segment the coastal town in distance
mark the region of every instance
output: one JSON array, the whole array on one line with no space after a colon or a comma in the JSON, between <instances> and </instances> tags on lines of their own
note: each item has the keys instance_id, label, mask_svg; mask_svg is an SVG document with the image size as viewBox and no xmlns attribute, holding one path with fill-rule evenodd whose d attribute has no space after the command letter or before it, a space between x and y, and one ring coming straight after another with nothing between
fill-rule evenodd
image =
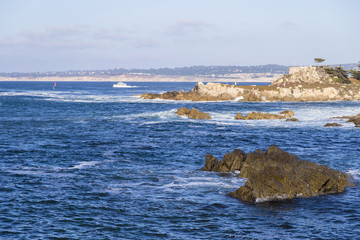
<instances>
[{"instance_id":1,"label":"coastal town in distance","mask_svg":"<svg viewBox=\"0 0 360 240\"><path fill-rule=\"evenodd\" d=\"M198 81L208 82L271 82L279 78L284 74L288 74L289 66L273 64L266 65L248 66L197 66L170 68L133 69L117 68L105 70L79 70L57 71L31 72L0 72L0 81L111 81L126 81L130 82L155 81L170 82L174 81L183 82L200 82ZM349 63L345 64L339 64L346 70L357 68L358 63Z\"/></svg>"}]
</instances>

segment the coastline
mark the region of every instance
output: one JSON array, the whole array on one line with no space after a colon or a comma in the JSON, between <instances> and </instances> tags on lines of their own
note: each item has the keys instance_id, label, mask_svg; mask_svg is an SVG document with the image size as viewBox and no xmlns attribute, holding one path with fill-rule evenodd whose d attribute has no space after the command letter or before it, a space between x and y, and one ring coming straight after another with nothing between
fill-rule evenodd
<instances>
[{"instance_id":1,"label":"coastline","mask_svg":"<svg viewBox=\"0 0 360 240\"><path fill-rule=\"evenodd\" d=\"M163 75L153 76L137 76L128 75L106 76L90 76L68 77L61 77L63 76L51 77L0 77L0 81L31 81L62 82L60 81L69 82L117 82L121 81L126 82L250 82L272 82L279 78L280 74L277 74L272 77L264 77L248 78L244 76L244 78L218 78L206 77L184 76L167 76Z\"/></svg>"}]
</instances>

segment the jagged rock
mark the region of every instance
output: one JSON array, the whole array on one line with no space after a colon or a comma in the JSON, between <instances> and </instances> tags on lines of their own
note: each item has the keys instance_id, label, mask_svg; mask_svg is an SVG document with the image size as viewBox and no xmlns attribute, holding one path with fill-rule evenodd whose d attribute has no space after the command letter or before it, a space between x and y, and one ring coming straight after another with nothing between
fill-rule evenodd
<instances>
[{"instance_id":1,"label":"jagged rock","mask_svg":"<svg viewBox=\"0 0 360 240\"><path fill-rule=\"evenodd\" d=\"M241 169L244 161L245 159L245 154L242 150L236 149L230 153L226 153L221 161L218 162L218 159L213 156L209 154L206 155L205 164L205 166L200 170L207 171L226 172L233 171L237 171Z\"/></svg>"},{"instance_id":2,"label":"jagged rock","mask_svg":"<svg viewBox=\"0 0 360 240\"><path fill-rule=\"evenodd\" d=\"M327 123L323 126L326 127L338 127L343 126L343 125L336 123Z\"/></svg>"},{"instance_id":3,"label":"jagged rock","mask_svg":"<svg viewBox=\"0 0 360 240\"><path fill-rule=\"evenodd\" d=\"M295 122L300 121L296 118L289 118L285 120L287 121L291 121Z\"/></svg>"},{"instance_id":4,"label":"jagged rock","mask_svg":"<svg viewBox=\"0 0 360 240\"><path fill-rule=\"evenodd\" d=\"M295 114L294 113L293 111L284 111L279 114L262 113L258 111L258 112L253 111L253 112L246 114L248 115L242 116L241 112L240 114L239 112L235 117L235 119L242 120L255 120L272 119L283 119L291 117Z\"/></svg>"},{"instance_id":5,"label":"jagged rock","mask_svg":"<svg viewBox=\"0 0 360 240\"><path fill-rule=\"evenodd\" d=\"M179 108L176 113L181 116L184 115L185 115L192 119L211 119L211 117L209 113L200 112L198 109L194 108L191 109L191 110L185 107L186 108Z\"/></svg>"},{"instance_id":6,"label":"jagged rock","mask_svg":"<svg viewBox=\"0 0 360 240\"><path fill-rule=\"evenodd\" d=\"M303 160L298 160L297 156L284 151L276 146L271 146L264 152L260 150L246 154L242 151L237 149L229 154L225 154L224 158L220 161L210 155L206 155L206 162L205 167L201 170L208 171L224 172L240 170L239 177L247 178L246 184L230 194L232 196L250 202L273 201L291 199L298 197L308 197L341 192L347 187L354 186L350 179L350 175L330 168L326 166Z\"/></svg>"},{"instance_id":7,"label":"jagged rock","mask_svg":"<svg viewBox=\"0 0 360 240\"><path fill-rule=\"evenodd\" d=\"M205 166L200 170L205 171L213 171L217 168L218 160L218 159L210 154L207 154L205 160Z\"/></svg>"}]
</instances>

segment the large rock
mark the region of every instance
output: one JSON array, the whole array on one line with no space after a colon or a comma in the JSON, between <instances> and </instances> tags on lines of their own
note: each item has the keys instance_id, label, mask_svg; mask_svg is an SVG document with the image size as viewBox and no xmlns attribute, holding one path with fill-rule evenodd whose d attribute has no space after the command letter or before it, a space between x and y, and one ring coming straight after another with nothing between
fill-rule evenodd
<instances>
[{"instance_id":1,"label":"large rock","mask_svg":"<svg viewBox=\"0 0 360 240\"><path fill-rule=\"evenodd\" d=\"M231 196L250 202L275 201L289 199L293 199L297 197L309 197L340 192L344 191L345 187L354 186L350 179L350 175L330 168L326 166L303 160L298 160L298 157L283 150L275 146L271 146L264 152L260 150L246 154L243 151L235 149L231 154L225 154L224 158L220 161L208 154L206 157L206 162L205 167L201 170L208 171L224 172L233 171L240 171L239 177L247 178L246 184L230 194Z\"/></svg>"},{"instance_id":2,"label":"large rock","mask_svg":"<svg viewBox=\"0 0 360 240\"><path fill-rule=\"evenodd\" d=\"M211 119L211 117L209 113L200 112L198 109L194 108L191 109L191 110L185 107L186 108L179 108L176 113L181 116L184 115L185 115L192 119Z\"/></svg>"}]
</instances>

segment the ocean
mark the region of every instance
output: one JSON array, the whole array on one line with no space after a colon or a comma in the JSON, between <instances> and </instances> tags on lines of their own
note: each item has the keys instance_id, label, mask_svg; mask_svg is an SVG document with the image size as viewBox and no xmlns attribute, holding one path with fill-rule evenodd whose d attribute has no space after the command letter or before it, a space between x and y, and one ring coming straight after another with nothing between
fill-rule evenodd
<instances>
[{"instance_id":1,"label":"ocean","mask_svg":"<svg viewBox=\"0 0 360 240\"><path fill-rule=\"evenodd\" d=\"M360 114L360 105L359 101L337 102L238 102L234 101L206 102L144 100L135 95L147 92L157 93L182 89L188 92L196 83L162 82L139 82L127 83L134 88L113 88L111 82L58 82L54 90L52 82L0 82L0 239L360 239L360 130L351 123L330 117ZM236 174L223 174L199 171L205 162L205 155L209 153L221 159L223 155L237 148L247 152L266 149L271 145L275 145L306 160L313 161L352 174L358 185L340 194L298 199L283 202L251 204L229 197L228 194L243 185L247 179L237 178ZM278 113L284 110L292 110L300 122L287 122L280 120L239 121L233 118L238 112L245 113L256 111ZM179 107L194 107L211 115L212 120L194 120L177 116L176 112ZM324 123L341 122L343 127L325 129Z\"/></svg>"}]
</instances>

